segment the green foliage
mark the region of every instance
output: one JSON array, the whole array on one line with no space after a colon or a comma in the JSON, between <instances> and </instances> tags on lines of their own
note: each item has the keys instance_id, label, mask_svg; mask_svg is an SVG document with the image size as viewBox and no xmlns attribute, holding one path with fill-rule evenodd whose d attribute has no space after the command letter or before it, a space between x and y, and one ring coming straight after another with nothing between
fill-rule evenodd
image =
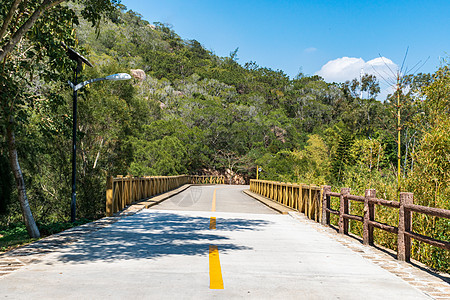
<instances>
[{"instance_id":1,"label":"green foliage","mask_svg":"<svg viewBox=\"0 0 450 300\"><path fill-rule=\"evenodd\" d=\"M352 163L351 149L353 145L353 136L347 131L342 131L339 138L339 142L337 146L336 152L332 160L332 174L336 181L336 182L340 182L344 179L344 175L345 169L348 165Z\"/></svg>"},{"instance_id":2,"label":"green foliage","mask_svg":"<svg viewBox=\"0 0 450 300\"><path fill-rule=\"evenodd\" d=\"M330 171L330 166L329 151L327 146L323 140L319 135L310 135L308 139L307 144L303 150L294 150L289 154L294 158L293 169L298 183L315 184L321 185L326 184Z\"/></svg>"},{"instance_id":3,"label":"green foliage","mask_svg":"<svg viewBox=\"0 0 450 300\"><path fill-rule=\"evenodd\" d=\"M343 186L351 187L354 193L362 195L366 188L375 188L380 198L395 200L396 184L396 143L395 94L384 102L373 99L379 91L377 79L369 75L340 85L327 83L318 76L299 75L291 80L283 71L263 67L254 62L239 64L237 49L227 57L218 57L194 40L183 40L170 25L156 22L152 25L137 13L120 6L99 22L95 9L102 1L69 2L69 4L51 11L40 21L11 55L1 76L0 157L0 191L4 214L0 216L0 224L12 224L21 221L16 191L11 188L12 176L5 164L8 151L3 137L9 116L14 116L18 149L32 209L39 222L48 224L62 222L68 218L70 198L70 167L72 94L65 82L73 77L73 65L60 45L61 41L85 54L95 67L82 70L80 81L135 69L143 69L147 78L121 82L96 82L79 91L78 116L77 201L79 217L96 218L104 214L104 190L106 175L175 175L184 173L197 174L238 174L247 179L255 177L256 165L262 166L261 179L318 184L332 184L334 191ZM409 147L403 174L405 190L414 192L417 204L448 208L449 154L449 68L445 65L432 75L405 76L402 84L410 86L402 95L404 121L402 134L409 133L400 145L404 154ZM417 232L448 240L448 221L424 218L416 218L414 228ZM449 269L445 252L415 243L414 256L441 270ZM378 221L394 225L397 221L396 212L381 207L377 212ZM395 247L395 241L389 234L376 230L376 241L387 247ZM360 235L362 229L359 224L352 222L352 231ZM362 206L354 205L351 213L362 214ZM44 234L54 230L41 225ZM6 14L1 7L0 19ZM117 4L108 1L109 8Z\"/></svg>"},{"instance_id":4,"label":"green foliage","mask_svg":"<svg viewBox=\"0 0 450 300\"><path fill-rule=\"evenodd\" d=\"M18 224L20 225L16 225L5 227L0 228L0 252L6 251L16 246L25 244L34 241L34 239L30 239L28 235L26 227L22 224Z\"/></svg>"},{"instance_id":5,"label":"green foliage","mask_svg":"<svg viewBox=\"0 0 450 300\"><path fill-rule=\"evenodd\" d=\"M28 235L27 230L24 224L20 223L13 223L6 226L0 226L0 253L6 251L10 250L19 246L35 241L37 239L31 239ZM69 222L62 222L44 223L38 224L39 229L43 238L44 237L57 233L62 232L62 231L93 221L88 219L80 219L73 223Z\"/></svg>"},{"instance_id":6,"label":"green foliage","mask_svg":"<svg viewBox=\"0 0 450 300\"><path fill-rule=\"evenodd\" d=\"M422 89L426 97L421 105L425 113L418 115L418 127L424 130L418 148L413 154L414 161L413 170L405 181L406 189L415 194L414 203L422 205L450 209L450 129L449 108L450 98L449 94L450 88L450 72L446 65L433 75L433 81ZM432 217L417 214L413 226L415 231L422 234L426 234L438 239L446 241L450 240L450 223L448 219ZM448 251L416 242L413 245L413 255L421 261L425 261L434 268L450 272L450 257Z\"/></svg>"}]
</instances>

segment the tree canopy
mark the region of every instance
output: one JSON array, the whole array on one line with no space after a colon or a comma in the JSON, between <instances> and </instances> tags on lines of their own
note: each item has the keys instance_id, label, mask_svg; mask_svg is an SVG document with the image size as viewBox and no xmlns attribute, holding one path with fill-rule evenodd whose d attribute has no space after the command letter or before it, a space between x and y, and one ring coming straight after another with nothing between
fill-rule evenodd
<instances>
[{"instance_id":1,"label":"tree canopy","mask_svg":"<svg viewBox=\"0 0 450 300\"><path fill-rule=\"evenodd\" d=\"M0 168L0 224L19 222L22 216L20 203L26 198L38 224L68 218L70 205L70 166L72 93L66 82L72 78L74 64L68 57L62 42L86 56L95 66L82 70L80 81L120 72L139 72L139 76L128 82L97 82L79 91L77 176L78 180L78 211L80 217L94 218L104 215L104 189L106 176L130 174L134 175L223 174L236 182L247 182L256 175L256 166L262 166L261 179L352 187L357 192L373 186L388 198L394 195L397 184L396 95L380 100L376 98L380 90L377 78L368 74L341 84L325 82L321 77L302 74L290 79L283 71L260 66L255 62L238 62L239 49L231 50L229 57L220 57L205 48L200 41L182 39L169 24L147 22L138 14L113 1L94 0L74 1L31 1L9 0L0 9L0 53L2 60L0 83ZM416 203L449 209L449 123L449 66L445 63L433 74L404 75L403 83L408 87L401 92L402 113L401 170L404 190L416 192ZM435 252L433 266L448 268L442 261L442 252ZM19 161L22 175L17 175ZM443 230L444 240L450 230ZM441 224L439 231L449 225Z\"/></svg>"}]
</instances>

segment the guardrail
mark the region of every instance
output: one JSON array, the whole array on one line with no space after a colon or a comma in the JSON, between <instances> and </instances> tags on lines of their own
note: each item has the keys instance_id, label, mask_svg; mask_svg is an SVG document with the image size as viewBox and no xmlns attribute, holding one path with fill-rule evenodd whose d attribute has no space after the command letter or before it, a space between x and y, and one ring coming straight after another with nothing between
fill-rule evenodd
<instances>
[{"instance_id":1,"label":"guardrail","mask_svg":"<svg viewBox=\"0 0 450 300\"><path fill-rule=\"evenodd\" d=\"M250 179L250 190L265 197L275 201L285 206L299 211L305 214L309 218L319 222L322 217L321 203L322 195L322 188L314 185L298 184L261 180Z\"/></svg>"},{"instance_id":2,"label":"guardrail","mask_svg":"<svg viewBox=\"0 0 450 300\"><path fill-rule=\"evenodd\" d=\"M212 176L190 175L168 176L156 176L134 177L130 175L124 177L124 176L119 175L115 177L111 176L107 178L106 189L106 216L111 216L115 213L125 208L126 206L138 201L175 189L185 184L223 184L225 180L224 176Z\"/></svg>"},{"instance_id":3,"label":"guardrail","mask_svg":"<svg viewBox=\"0 0 450 300\"><path fill-rule=\"evenodd\" d=\"M363 244L373 245L373 229L377 228L397 235L397 259L403 261L410 261L411 253L411 238L415 239L446 250L450 250L450 242L439 240L413 232L412 226L413 220L413 212L425 214L438 217L450 219L450 210L422 206L413 204L413 194L404 192L400 193L400 202L376 198L376 191L373 189L367 189L364 196L350 195L350 188L342 188L340 193L331 192L331 186L324 186L323 191L322 218L322 224L326 225L330 225L330 214L334 214L338 216L339 233L348 234L349 220L355 220L363 223ZM399 209L399 222L398 227L375 221L375 205L380 205ZM364 203L364 216L353 215L349 213L349 201L355 201ZM340 200L339 210L335 210L330 208L331 197L338 197Z\"/></svg>"},{"instance_id":4,"label":"guardrail","mask_svg":"<svg viewBox=\"0 0 450 300\"><path fill-rule=\"evenodd\" d=\"M411 253L411 239L415 239L446 250L450 250L450 242L440 240L414 232L412 227L413 221L413 212L425 214L431 216L450 219L450 210L422 206L413 204L413 193L400 193L400 202L376 198L376 191L373 189L367 189L364 196L350 195L350 188L341 188L341 193L331 192L331 186L324 186L320 187L312 185L296 184L262 180L256 180L252 179L250 182L250 190L253 192L275 201L281 204L304 213L309 218L319 222L325 225L330 225L330 213L335 215L339 218L338 225L340 234L348 234L349 230L349 220L355 220L363 223L363 243L367 245L374 245L374 239L373 230L377 228L397 235L397 259L403 261L410 261ZM376 205L380 205L399 209L399 223L398 227L379 222L375 220L375 209ZM364 216L350 214L350 201L355 201L364 203ZM335 197L339 198L339 210L331 209L331 197Z\"/></svg>"},{"instance_id":5,"label":"guardrail","mask_svg":"<svg viewBox=\"0 0 450 300\"><path fill-rule=\"evenodd\" d=\"M225 182L225 176L212 176L194 175L190 175L190 183L195 184L224 184Z\"/></svg>"}]
</instances>

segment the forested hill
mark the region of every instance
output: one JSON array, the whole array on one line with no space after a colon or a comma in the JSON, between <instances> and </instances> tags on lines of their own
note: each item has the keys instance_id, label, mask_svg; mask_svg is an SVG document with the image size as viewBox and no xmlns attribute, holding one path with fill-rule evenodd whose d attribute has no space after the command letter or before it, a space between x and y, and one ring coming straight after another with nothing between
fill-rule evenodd
<instances>
[{"instance_id":1,"label":"forested hill","mask_svg":"<svg viewBox=\"0 0 450 300\"><path fill-rule=\"evenodd\" d=\"M116 159L113 163L115 172L129 172L136 175L168 175L184 173L199 173L216 170L223 173L228 170L253 177L257 165L263 165L266 175L273 178L295 180L300 173L305 173L306 169L294 172L292 164L309 139L328 158L335 151L340 136L350 132L356 136L376 138L381 135L392 147L393 142L383 131L386 125L379 120L390 120L383 104L373 99L377 91L377 85L371 77L363 88L372 94L370 99L356 99L352 94L359 94L358 86L330 84L325 82L319 77L300 74L292 80L282 71L262 67L251 61L241 66L237 61L239 53L235 51L228 57L219 57L204 48L197 40L182 40L168 25L157 23L151 24L132 11L124 10L96 30L82 23L77 30L81 46L85 48L89 58L97 66L92 70L85 69L84 76L90 77L115 71L128 71L132 69L142 69L147 76L130 84L127 101L131 122L125 134L119 140L128 146L120 151L129 151L120 165ZM110 130L105 130L103 139L111 146ZM93 89L84 97L95 99L93 93L99 93ZM94 121L88 117L87 122Z\"/></svg>"},{"instance_id":2,"label":"forested hill","mask_svg":"<svg viewBox=\"0 0 450 300\"><path fill-rule=\"evenodd\" d=\"M140 15L121 6L116 10L116 1L104 1L103 13L96 11L99 1L84 1L84 11L76 1L49 9L7 54L8 40L24 19L21 13L15 14L18 23L11 22L5 9L0 10L0 21L10 31L0 34L3 59L0 75L0 229L22 221L21 207L28 210L27 197L32 211L39 224L67 220L70 209L71 182L72 92L66 81L74 79L73 66L60 42L75 48L93 63L94 68L84 67L79 81L121 72L133 73L133 80L116 82L104 81L94 83L78 91L77 178L77 216L91 218L103 216L105 211L105 178L112 175L223 174L235 183L255 177L257 165L262 167L261 178L265 179L312 184L330 184L335 189L345 186L360 194L367 188L375 188L381 198L396 199L397 189L414 193L414 203L450 209L450 110L450 71L446 62L433 74L401 75L397 92L384 101L375 100L379 90L377 79L369 75L342 84L328 83L319 77L301 74L291 79L282 71L259 66L254 62L238 63L239 51L233 50L228 57L219 57L202 46L201 41L182 39L169 25L145 21ZM442 219L429 220L423 216L414 219L417 232L445 240L449 238L449 223ZM449 271L448 253L430 247L418 248L413 248L415 257L436 268ZM389 211L377 211L377 220L392 224L398 221ZM381 234L377 238L383 246L392 247L392 237ZM91 27L102 15L108 15L97 26ZM31 9L25 2L15 10ZM397 156L398 144L401 150L399 170ZM356 226L351 229L356 232L362 228ZM20 164L22 174L16 170Z\"/></svg>"}]
</instances>

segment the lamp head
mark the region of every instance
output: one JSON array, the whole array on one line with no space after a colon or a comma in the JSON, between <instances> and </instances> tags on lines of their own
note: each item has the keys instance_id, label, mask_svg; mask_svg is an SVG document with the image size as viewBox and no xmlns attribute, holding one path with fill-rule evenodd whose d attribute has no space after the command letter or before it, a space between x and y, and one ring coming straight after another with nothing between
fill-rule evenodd
<instances>
[{"instance_id":1,"label":"lamp head","mask_svg":"<svg viewBox=\"0 0 450 300\"><path fill-rule=\"evenodd\" d=\"M107 80L115 81L122 80L127 80L131 79L131 76L129 74L125 73L119 73L111 75L110 75L104 78Z\"/></svg>"}]
</instances>

